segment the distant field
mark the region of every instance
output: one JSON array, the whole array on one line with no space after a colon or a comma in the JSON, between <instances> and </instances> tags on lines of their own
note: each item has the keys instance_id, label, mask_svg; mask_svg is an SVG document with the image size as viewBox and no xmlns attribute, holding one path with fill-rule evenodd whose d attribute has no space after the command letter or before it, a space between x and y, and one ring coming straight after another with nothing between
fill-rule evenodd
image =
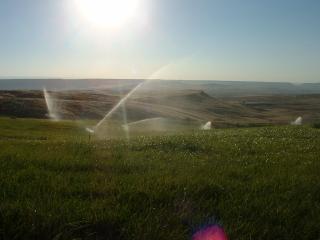
<instances>
[{"instance_id":1,"label":"distant field","mask_svg":"<svg viewBox=\"0 0 320 240\"><path fill-rule=\"evenodd\" d=\"M295 127L291 126L231 129L226 129L180 134L172 136L135 137L129 142L125 140L89 140L87 135L83 130L83 123L70 121L54 122L44 120L0 118L0 239L57 239L168 240L190 239L193 231L201 225L216 221L224 226L231 239L249 240L300 239L318 240L320 236L320 186L319 182L320 164L320 130L307 126Z\"/></svg>"},{"instance_id":2,"label":"distant field","mask_svg":"<svg viewBox=\"0 0 320 240\"><path fill-rule=\"evenodd\" d=\"M201 90L183 88L183 84L179 89L166 89L156 88L157 90L150 91L144 90L139 91L126 102L125 107L127 118L129 122L133 122L150 118L154 118L161 117L197 123L199 125L211 121L215 127L225 128L226 127L262 126L277 125L286 125L301 116L305 124L313 124L319 122L320 116L320 94L298 95L259 95L259 91L253 96L240 96L232 95L221 97L210 94L209 89ZM49 92L57 114L62 119L78 120L85 119L91 119L97 121L103 118L108 111L119 102L123 95L110 90L105 89L103 90L93 90ZM18 91L0 91L0 117L35 118L44 119L48 119L48 111L43 92L34 90L30 91L16 90ZM121 110L114 113L114 118L119 120L124 118Z\"/></svg>"}]
</instances>

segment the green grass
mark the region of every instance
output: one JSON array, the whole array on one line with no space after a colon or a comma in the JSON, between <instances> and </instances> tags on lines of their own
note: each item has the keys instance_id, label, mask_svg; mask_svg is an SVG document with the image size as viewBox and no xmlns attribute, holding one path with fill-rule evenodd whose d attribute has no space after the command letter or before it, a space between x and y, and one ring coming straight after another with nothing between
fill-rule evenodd
<instances>
[{"instance_id":1,"label":"green grass","mask_svg":"<svg viewBox=\"0 0 320 240\"><path fill-rule=\"evenodd\" d=\"M303 239L318 240L320 236L320 186L319 182L320 164L320 130L310 127L266 127L262 128L215 130L208 132L188 133L184 135L136 137L129 142L122 140L89 140L80 123L70 122L51 122L44 120L10 119L0 118L0 239L98 239L145 240L190 239L194 227L208 223L214 218L224 226L231 239L251 240L264 239Z\"/></svg>"}]
</instances>

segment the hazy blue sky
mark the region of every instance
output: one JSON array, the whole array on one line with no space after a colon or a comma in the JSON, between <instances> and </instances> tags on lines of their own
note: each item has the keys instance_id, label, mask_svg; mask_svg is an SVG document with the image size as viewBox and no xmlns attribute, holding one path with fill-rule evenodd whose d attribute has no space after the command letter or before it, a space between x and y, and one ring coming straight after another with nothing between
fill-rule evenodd
<instances>
[{"instance_id":1,"label":"hazy blue sky","mask_svg":"<svg viewBox=\"0 0 320 240\"><path fill-rule=\"evenodd\" d=\"M90 77L109 78L141 78L194 79L276 81L310 82L320 81L320 0L141 0L141 5L138 10L139 16L118 28L114 29L94 25L80 13L73 0L0 0L0 77L12 76L25 77L53 77L82 78Z\"/></svg>"}]
</instances>

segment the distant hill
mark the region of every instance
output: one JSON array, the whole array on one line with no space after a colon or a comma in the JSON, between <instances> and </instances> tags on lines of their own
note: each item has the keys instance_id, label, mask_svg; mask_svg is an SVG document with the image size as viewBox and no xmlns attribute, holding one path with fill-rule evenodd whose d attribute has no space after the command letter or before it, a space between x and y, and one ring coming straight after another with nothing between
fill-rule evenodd
<instances>
[{"instance_id":1,"label":"distant hill","mask_svg":"<svg viewBox=\"0 0 320 240\"><path fill-rule=\"evenodd\" d=\"M296 95L275 95L214 97L202 90L175 90L173 87L166 91L161 90L148 92L144 87L141 94L134 95L125 105L125 110L128 122L132 122L152 118L166 118L200 123L199 125L211 121L214 127L241 126L251 126L270 125L287 124L301 116L304 123L311 123L320 122L320 94ZM100 120L114 106L119 102L123 94L117 94L109 90L98 90L48 91L58 109L58 114L63 119L91 119ZM0 116L28 118L48 118L48 112L43 92L38 90L12 91L0 91ZM123 108L118 108L120 109L112 116L116 119L123 121Z\"/></svg>"},{"instance_id":2,"label":"distant hill","mask_svg":"<svg viewBox=\"0 0 320 240\"><path fill-rule=\"evenodd\" d=\"M214 81L194 80L190 81L170 80L150 80L143 89L148 92L163 92L183 90L201 90L214 97L233 97L250 96L273 95L287 95L310 94L320 94L320 83L305 83L297 85L296 84L281 82L255 82L233 81ZM45 87L49 90L59 91L74 90L95 90L100 89L107 90L118 93L122 91L126 92L144 80L130 79L75 79L71 80L63 79L2 79L0 82L0 90L41 90Z\"/></svg>"}]
</instances>

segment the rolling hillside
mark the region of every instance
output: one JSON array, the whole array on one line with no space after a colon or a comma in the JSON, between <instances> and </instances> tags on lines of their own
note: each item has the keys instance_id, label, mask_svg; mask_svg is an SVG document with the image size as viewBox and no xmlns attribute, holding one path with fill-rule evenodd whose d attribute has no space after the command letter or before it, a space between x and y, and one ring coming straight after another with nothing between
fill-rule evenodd
<instances>
[{"instance_id":1,"label":"rolling hillside","mask_svg":"<svg viewBox=\"0 0 320 240\"><path fill-rule=\"evenodd\" d=\"M233 126L269 125L272 124L287 124L299 116L303 117L305 123L311 123L318 122L320 118L320 95L288 95L225 97L213 97L202 90L178 90L151 92L143 91L133 96L125 105L127 116L129 121L136 121L148 118L161 117L204 123L212 120L214 127ZM62 119L92 119L99 120L116 104L125 93L121 94L108 90L79 90L77 91L69 91L49 92L55 103L58 107L59 114ZM32 90L28 91L0 91L0 115L12 117L44 118L48 118L48 113L44 97L43 92L38 90ZM115 118L121 119L123 111L119 109L115 114Z\"/></svg>"}]
</instances>

